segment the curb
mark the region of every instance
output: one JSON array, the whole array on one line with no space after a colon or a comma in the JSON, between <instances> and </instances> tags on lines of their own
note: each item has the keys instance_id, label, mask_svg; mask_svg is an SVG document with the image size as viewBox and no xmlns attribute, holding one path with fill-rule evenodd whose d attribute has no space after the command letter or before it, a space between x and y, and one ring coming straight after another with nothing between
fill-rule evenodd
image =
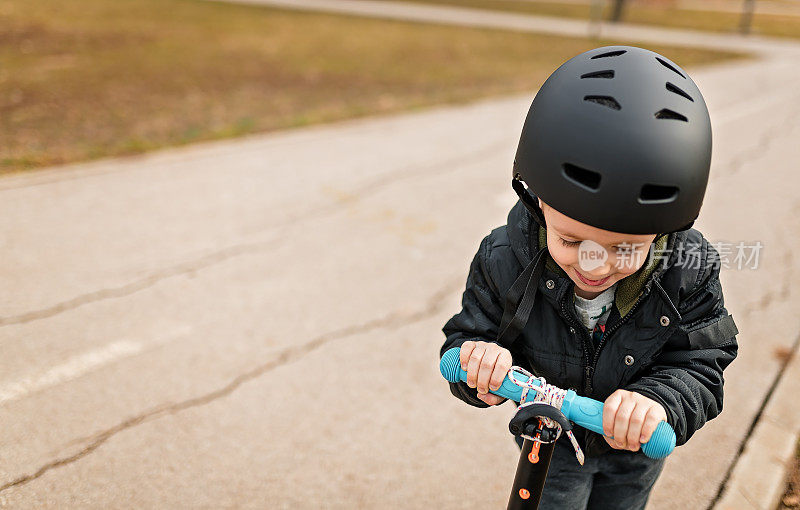
<instances>
[{"instance_id":1,"label":"curb","mask_svg":"<svg viewBox=\"0 0 800 510\"><path fill-rule=\"evenodd\" d=\"M784 491L787 473L793 461L800 432L800 368L800 358L796 344L776 386L743 449L717 503L713 506L713 510L775 510Z\"/></svg>"}]
</instances>

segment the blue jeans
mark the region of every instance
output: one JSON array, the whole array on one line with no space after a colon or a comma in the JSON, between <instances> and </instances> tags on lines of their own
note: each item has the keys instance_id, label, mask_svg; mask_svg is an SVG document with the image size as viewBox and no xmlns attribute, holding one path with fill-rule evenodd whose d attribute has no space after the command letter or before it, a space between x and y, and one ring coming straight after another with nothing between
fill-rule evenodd
<instances>
[{"instance_id":1,"label":"blue jeans","mask_svg":"<svg viewBox=\"0 0 800 510\"><path fill-rule=\"evenodd\" d=\"M632 452L624 450L614 450L599 457L586 458L583 467L577 461L574 450L566 437L562 435L556 443L539 508L541 510L640 510L645 508L650 492L664 465L664 459L650 459L641 452ZM516 442L521 449L522 439L517 437Z\"/></svg>"}]
</instances>

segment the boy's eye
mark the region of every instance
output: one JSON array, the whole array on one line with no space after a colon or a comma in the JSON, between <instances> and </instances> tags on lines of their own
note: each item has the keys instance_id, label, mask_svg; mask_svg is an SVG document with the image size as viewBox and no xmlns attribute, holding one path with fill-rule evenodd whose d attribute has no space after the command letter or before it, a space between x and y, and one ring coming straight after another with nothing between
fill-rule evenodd
<instances>
[{"instance_id":1,"label":"boy's eye","mask_svg":"<svg viewBox=\"0 0 800 510\"><path fill-rule=\"evenodd\" d=\"M580 244L580 241L571 241L563 240L565 239L559 237L559 239L564 246L574 246Z\"/></svg>"}]
</instances>

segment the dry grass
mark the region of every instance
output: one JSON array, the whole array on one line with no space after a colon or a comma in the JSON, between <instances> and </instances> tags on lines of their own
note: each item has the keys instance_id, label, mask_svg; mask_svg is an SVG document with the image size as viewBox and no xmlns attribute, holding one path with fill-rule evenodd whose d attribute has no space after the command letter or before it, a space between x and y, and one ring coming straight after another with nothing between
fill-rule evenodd
<instances>
[{"instance_id":1,"label":"dry grass","mask_svg":"<svg viewBox=\"0 0 800 510\"><path fill-rule=\"evenodd\" d=\"M677 8L669 1L628 0L622 21L630 23L728 33L739 32L740 13L690 10ZM590 4L564 3L535 0L404 0L421 3L449 5L550 16L585 19L590 18ZM800 38L800 16L767 14L756 13L752 19L751 34L790 38ZM611 9L611 1L604 1L602 19L607 19Z\"/></svg>"},{"instance_id":2,"label":"dry grass","mask_svg":"<svg viewBox=\"0 0 800 510\"><path fill-rule=\"evenodd\" d=\"M186 0L0 0L0 173L102 157L138 153L156 148L433 105L467 101L480 97L533 90L566 58L606 42L496 31L385 21ZM651 46L683 65L698 65L736 57L731 53Z\"/></svg>"}]
</instances>

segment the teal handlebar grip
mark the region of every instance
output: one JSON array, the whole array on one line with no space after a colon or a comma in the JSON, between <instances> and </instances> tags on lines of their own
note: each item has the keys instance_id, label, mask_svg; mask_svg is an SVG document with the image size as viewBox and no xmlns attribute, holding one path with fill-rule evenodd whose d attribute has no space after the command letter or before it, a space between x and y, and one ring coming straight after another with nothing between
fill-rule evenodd
<instances>
[{"instance_id":1,"label":"teal handlebar grip","mask_svg":"<svg viewBox=\"0 0 800 510\"><path fill-rule=\"evenodd\" d=\"M603 403L590 398L580 396L571 390L567 390L562 404L561 411L570 421L587 429L603 435L602 417L603 409ZM642 445L642 450L644 454L651 458L657 459L664 458L673 452L676 442L676 437L673 429L667 422L661 421L648 442ZM467 372L461 369L460 362L460 348L453 348L445 352L440 362L440 371L445 379L454 383L467 380ZM522 387L515 385L507 375L499 389L490 393L519 402L522 395ZM513 376L520 381L527 381L529 377L515 371Z\"/></svg>"},{"instance_id":2,"label":"teal handlebar grip","mask_svg":"<svg viewBox=\"0 0 800 510\"><path fill-rule=\"evenodd\" d=\"M567 391L562 403L561 411L568 419L574 423L604 436L603 427L603 403L593 399L577 395L572 389ZM676 436L671 426L665 421L661 421L657 426L649 441L641 445L643 452L649 457L655 459L665 458L674 450L676 443Z\"/></svg>"}]
</instances>

